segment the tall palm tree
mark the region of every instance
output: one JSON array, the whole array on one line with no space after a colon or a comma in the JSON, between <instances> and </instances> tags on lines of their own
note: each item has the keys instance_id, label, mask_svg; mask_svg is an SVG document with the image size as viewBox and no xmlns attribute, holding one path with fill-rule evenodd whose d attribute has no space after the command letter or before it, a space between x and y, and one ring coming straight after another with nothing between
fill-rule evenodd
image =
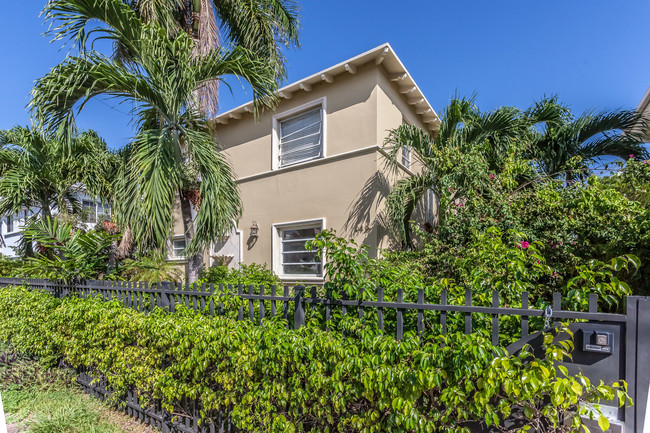
<instances>
[{"instance_id":1,"label":"tall palm tree","mask_svg":"<svg viewBox=\"0 0 650 433\"><path fill-rule=\"evenodd\" d=\"M9 130L0 131L0 215L15 214L23 210L30 209L45 217L51 217L51 209L66 213L72 213L80 210L77 196L82 191L96 197L108 199L111 194L112 179L117 167L117 157L107 150L105 142L93 131L85 132L75 136L68 146L51 134L25 127L17 126Z\"/></svg>"},{"instance_id":2,"label":"tall palm tree","mask_svg":"<svg viewBox=\"0 0 650 433\"><path fill-rule=\"evenodd\" d=\"M536 161L539 170L548 177L564 176L568 184L590 174L589 166L607 156L618 157L626 159L631 155L643 158L648 157L648 152L644 145L642 137L647 125L638 112L625 110L603 111L599 113L588 112L576 118L568 109L557 102L557 97L542 99L524 113L524 117L534 119L537 111L543 109L557 112L552 120L541 123L535 120L529 122L535 126L531 136L530 157Z\"/></svg>"},{"instance_id":3,"label":"tall palm tree","mask_svg":"<svg viewBox=\"0 0 650 433\"><path fill-rule=\"evenodd\" d=\"M407 145L423 167L421 172L397 181L387 198L387 217L389 223L400 239L404 247L408 248L412 246L410 225L415 209L430 189L437 198L437 213L439 221L443 218L449 203L461 199L481 181L476 176L486 171L488 167L481 169L474 165L486 163L487 159L471 157L478 152L491 152L493 163L497 163L503 154L507 153L511 141L520 134L521 127L517 110L506 107L487 113L480 113L474 103L475 97L465 98L454 97L444 111L439 129L433 136L413 125L403 125L390 132L384 144L388 154L386 160L388 167L395 171L399 170L400 152ZM456 170L457 167L467 167L467 170Z\"/></svg>"},{"instance_id":4,"label":"tall palm tree","mask_svg":"<svg viewBox=\"0 0 650 433\"><path fill-rule=\"evenodd\" d=\"M116 215L121 224L132 228L135 243L143 247L166 248L172 228L175 198L183 195L187 167L195 167L199 183L200 205L194 223L189 206L182 207L187 245L186 254L190 255L189 278L195 279L202 265L202 250L225 234L241 214L241 204L229 164L217 149L205 115L193 101L193 93L205 83L232 75L249 83L253 91L256 113L260 105L269 105L275 101L274 91L277 87L273 69L266 60L242 47L214 49L204 56L195 56L195 40L182 30L172 35L157 21L144 22L123 0L50 0L44 11L47 19L56 22L56 39L72 38L82 51L80 56L70 57L37 82L32 92L31 108L36 119L51 128L72 127L76 109L81 110L89 100L99 95L106 95L134 103L138 132L126 150L127 158L120 177L121 186L116 189ZM102 38L111 40L126 48L129 54L129 62L124 63L93 51L86 51L87 42Z\"/></svg>"},{"instance_id":5,"label":"tall palm tree","mask_svg":"<svg viewBox=\"0 0 650 433\"><path fill-rule=\"evenodd\" d=\"M172 34L180 30L189 34L195 41L195 50L198 55L207 55L212 50L223 45L239 46L254 52L266 60L275 71L278 84L286 77L286 62L282 49L299 46L299 11L298 2L290 0L142 0L124 0L144 22L156 21ZM218 81L211 81L203 84L197 94L199 106L210 115L216 114L218 107ZM118 57L128 59L128 50L118 44L115 49Z\"/></svg>"}]
</instances>

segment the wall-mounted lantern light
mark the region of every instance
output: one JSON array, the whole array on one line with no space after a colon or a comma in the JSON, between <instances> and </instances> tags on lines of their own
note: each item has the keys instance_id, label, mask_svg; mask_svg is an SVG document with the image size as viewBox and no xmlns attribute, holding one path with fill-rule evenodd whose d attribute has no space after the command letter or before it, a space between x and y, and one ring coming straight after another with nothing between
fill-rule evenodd
<instances>
[{"instance_id":1,"label":"wall-mounted lantern light","mask_svg":"<svg viewBox=\"0 0 650 433\"><path fill-rule=\"evenodd\" d=\"M256 222L257 221L253 221L252 225L250 229L250 236L255 238L258 237L258 232L259 228Z\"/></svg>"}]
</instances>

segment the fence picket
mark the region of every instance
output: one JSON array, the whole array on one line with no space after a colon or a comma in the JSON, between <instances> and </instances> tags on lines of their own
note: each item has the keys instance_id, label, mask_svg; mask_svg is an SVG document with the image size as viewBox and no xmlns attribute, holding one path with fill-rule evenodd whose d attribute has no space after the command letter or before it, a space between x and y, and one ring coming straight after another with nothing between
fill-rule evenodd
<instances>
[{"instance_id":1,"label":"fence picket","mask_svg":"<svg viewBox=\"0 0 650 433\"><path fill-rule=\"evenodd\" d=\"M493 346L499 346L499 319L496 313L492 315L492 342ZM492 308L499 308L499 291L492 291Z\"/></svg>"},{"instance_id":2,"label":"fence picket","mask_svg":"<svg viewBox=\"0 0 650 433\"><path fill-rule=\"evenodd\" d=\"M442 334L445 335L447 334L447 313L445 309L443 309L440 314L440 322ZM441 293L441 303L442 307L447 305L447 300L448 294L447 290L442 290Z\"/></svg>"},{"instance_id":3,"label":"fence picket","mask_svg":"<svg viewBox=\"0 0 650 433\"><path fill-rule=\"evenodd\" d=\"M472 332L472 321L471 312L466 312L465 315L465 334L471 334ZM465 293L465 306L471 306L472 304L472 291L466 288Z\"/></svg>"},{"instance_id":4,"label":"fence picket","mask_svg":"<svg viewBox=\"0 0 650 433\"><path fill-rule=\"evenodd\" d=\"M273 317L276 315L276 307L277 309L275 297L277 293L277 289L276 285L271 285L271 297L273 298L271 301L271 307L270 316Z\"/></svg>"},{"instance_id":5,"label":"fence picket","mask_svg":"<svg viewBox=\"0 0 650 433\"><path fill-rule=\"evenodd\" d=\"M591 313L597 313L598 311L598 296L599 295L591 293L593 294L589 294L589 299L588 304L589 306L588 311Z\"/></svg>"},{"instance_id":6,"label":"fence picket","mask_svg":"<svg viewBox=\"0 0 650 433\"><path fill-rule=\"evenodd\" d=\"M283 289L284 298L285 298L284 304L283 317L286 323L286 327L289 328L289 323L288 319L289 311L289 299L288 301L289 295L289 287L285 285Z\"/></svg>"},{"instance_id":7,"label":"fence picket","mask_svg":"<svg viewBox=\"0 0 650 433\"><path fill-rule=\"evenodd\" d=\"M214 295L214 284L210 282L209 287L210 296L209 305L209 313L211 317L215 317L215 307L213 295Z\"/></svg>"},{"instance_id":8,"label":"fence picket","mask_svg":"<svg viewBox=\"0 0 650 433\"><path fill-rule=\"evenodd\" d=\"M377 310L378 328L383 331L384 329L384 311L383 313L384 308L382 307L378 307ZM383 302L384 298L384 290L381 286L377 290L377 301L379 302Z\"/></svg>"},{"instance_id":9,"label":"fence picket","mask_svg":"<svg viewBox=\"0 0 650 433\"><path fill-rule=\"evenodd\" d=\"M252 297L248 299L248 311L249 319L252 323L254 320L254 301ZM251 296L254 294L254 286L249 284L248 289L248 294Z\"/></svg>"},{"instance_id":10,"label":"fence picket","mask_svg":"<svg viewBox=\"0 0 650 433\"><path fill-rule=\"evenodd\" d=\"M364 293L364 289L363 287L359 289L359 293L358 300L359 304L358 309L358 317L360 320L363 319L364 314L364 310L362 304Z\"/></svg>"},{"instance_id":11,"label":"fence picket","mask_svg":"<svg viewBox=\"0 0 650 433\"><path fill-rule=\"evenodd\" d=\"M422 338L424 331L424 310L419 308L417 311L417 327L418 337ZM418 304L422 305L425 303L424 294L424 289L418 289Z\"/></svg>"},{"instance_id":12,"label":"fence picket","mask_svg":"<svg viewBox=\"0 0 650 433\"><path fill-rule=\"evenodd\" d=\"M529 333L529 329L528 316L526 315L522 315L521 326L521 334L522 338L527 337ZM529 296L528 292L523 292L522 297L522 308L524 309L528 309L529 307Z\"/></svg>"},{"instance_id":13,"label":"fence picket","mask_svg":"<svg viewBox=\"0 0 650 433\"><path fill-rule=\"evenodd\" d=\"M264 299L260 299L259 302L259 308L260 314L259 312L260 318L259 323L262 324L265 317L265 308ZM260 285L260 296L264 297L265 293L265 287L264 285Z\"/></svg>"},{"instance_id":14,"label":"fence picket","mask_svg":"<svg viewBox=\"0 0 650 433\"><path fill-rule=\"evenodd\" d=\"M396 338L401 341L403 337L403 314L404 310L401 308L397 308ZM403 304L403 297L404 293L402 288L397 289L397 298L396 302L399 304Z\"/></svg>"},{"instance_id":15,"label":"fence picket","mask_svg":"<svg viewBox=\"0 0 650 433\"><path fill-rule=\"evenodd\" d=\"M560 320L554 314L560 311L561 311L561 293L557 292L553 292L553 313L554 317L553 318L553 322L557 322Z\"/></svg>"},{"instance_id":16,"label":"fence picket","mask_svg":"<svg viewBox=\"0 0 650 433\"><path fill-rule=\"evenodd\" d=\"M244 303L240 304L238 315L238 319L239 321L243 320L243 304ZM243 286L244 285L240 284L238 286L238 295L241 301L242 298L243 292Z\"/></svg>"}]
</instances>

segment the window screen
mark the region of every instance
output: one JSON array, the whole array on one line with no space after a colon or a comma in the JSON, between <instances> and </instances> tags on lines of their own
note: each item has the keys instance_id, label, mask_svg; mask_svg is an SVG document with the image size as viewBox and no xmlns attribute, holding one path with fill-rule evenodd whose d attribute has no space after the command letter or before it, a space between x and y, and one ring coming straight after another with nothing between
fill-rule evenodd
<instances>
[{"instance_id":1,"label":"window screen","mask_svg":"<svg viewBox=\"0 0 650 433\"><path fill-rule=\"evenodd\" d=\"M316 251L308 251L305 247L306 242L314 239L317 234L321 232L321 225L315 226L305 226L293 228L285 228L280 231L281 247L281 258L282 274L287 275L301 275L318 276L322 275L322 263Z\"/></svg>"},{"instance_id":2,"label":"window screen","mask_svg":"<svg viewBox=\"0 0 650 433\"><path fill-rule=\"evenodd\" d=\"M322 113L321 107L316 108L287 119L280 122L280 129L279 133L280 141L280 167L321 157L322 155Z\"/></svg>"}]
</instances>

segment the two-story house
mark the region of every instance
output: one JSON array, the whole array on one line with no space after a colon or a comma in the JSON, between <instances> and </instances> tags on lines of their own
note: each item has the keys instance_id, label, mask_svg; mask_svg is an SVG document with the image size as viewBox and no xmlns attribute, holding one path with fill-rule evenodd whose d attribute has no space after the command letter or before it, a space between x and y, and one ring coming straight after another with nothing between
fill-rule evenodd
<instances>
[{"instance_id":1,"label":"two-story house","mask_svg":"<svg viewBox=\"0 0 650 433\"><path fill-rule=\"evenodd\" d=\"M243 215L234 231L210 251L208 263L221 262L233 266L243 263L266 263L284 280L318 281L323 279L322 259L306 250L304 244L325 229L334 229L339 235L369 246L373 256L392 242L389 233L379 217L384 206L384 200L396 178L406 176L418 170L418 158L405 148L401 156L400 173L396 174L385 168L383 143L389 131L406 122L433 132L439 123L438 116L391 47L385 44L282 88L278 92L280 101L275 110L263 112L257 120L253 117L253 102L247 103L215 117L216 139L234 169L243 205ZM185 245L180 223L172 240L171 257L176 258ZM432 218L431 203L422 203L422 219Z\"/></svg>"}]
</instances>

